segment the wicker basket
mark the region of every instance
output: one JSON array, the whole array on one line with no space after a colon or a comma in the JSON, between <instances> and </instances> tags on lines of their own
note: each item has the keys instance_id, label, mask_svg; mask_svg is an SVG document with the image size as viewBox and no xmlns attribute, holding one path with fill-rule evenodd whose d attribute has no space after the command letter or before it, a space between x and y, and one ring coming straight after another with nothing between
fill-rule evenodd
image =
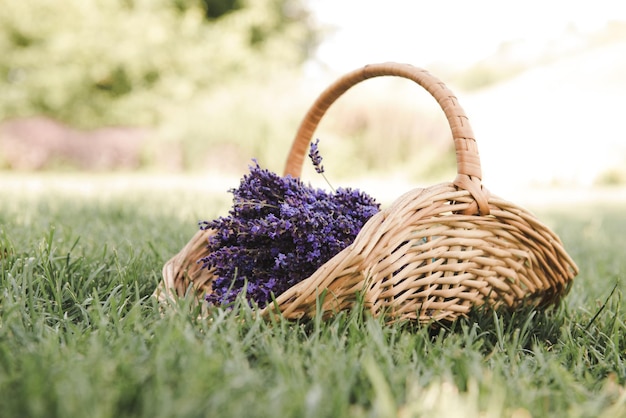
<instances>
[{"instance_id":1,"label":"wicker basket","mask_svg":"<svg viewBox=\"0 0 626 418\"><path fill-rule=\"evenodd\" d=\"M323 265L311 276L277 296L276 302L263 309L262 314L279 313L288 318L311 317L318 313L326 315L352 307L359 298L374 315L384 314L391 320L416 320L423 322L454 319L481 305L515 308L527 304L545 306L555 302L566 293L578 270L557 236L529 212L511 203L492 195L482 186L480 162L475 139L466 115L452 92L440 81L424 70L405 64L386 63L366 66L343 76L323 92L306 115L298 131L287 160L285 175L299 176L312 135L325 112L345 91L362 81L379 76L397 76L413 80L433 96L446 115L455 144L458 175L453 182L412 190L400 197L390 206L372 217L364 226L353 243ZM206 255L206 240L213 231L199 231L179 253L164 265L162 282L154 293L163 301L173 295L182 296L190 292L197 297L211 291L212 272L201 268L197 260Z\"/></svg>"}]
</instances>

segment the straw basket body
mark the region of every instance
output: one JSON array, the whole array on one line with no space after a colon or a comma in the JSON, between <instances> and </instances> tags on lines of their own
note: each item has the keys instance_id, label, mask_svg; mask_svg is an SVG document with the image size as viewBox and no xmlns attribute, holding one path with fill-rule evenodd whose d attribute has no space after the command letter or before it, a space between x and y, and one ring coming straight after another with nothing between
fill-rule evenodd
<instances>
[{"instance_id":1,"label":"straw basket body","mask_svg":"<svg viewBox=\"0 0 626 418\"><path fill-rule=\"evenodd\" d=\"M515 308L524 304L543 306L555 303L566 293L579 270L566 252L558 236L526 210L490 194L483 185L477 145L467 117L453 93L439 80L424 70L405 64L386 63L366 66L343 76L320 95L301 123L287 160L285 175L299 176L311 138L322 117L335 100L353 86L367 79L380 76L396 76L413 80L433 96L446 115L455 144L458 174L453 182L412 190L397 199L392 205L373 216L364 226L353 243L319 268L313 275L284 292L261 312L265 315L280 314L288 318L310 317L319 313L326 315L350 308L359 300L375 315L385 315L391 320L416 320L422 322L454 319L481 305ZM182 296L189 292L199 296L211 291L212 272L203 268L196 262L207 254L206 241L213 231L199 231L181 252L166 263L163 270L163 281L154 293L163 300L174 294Z\"/></svg>"}]
</instances>

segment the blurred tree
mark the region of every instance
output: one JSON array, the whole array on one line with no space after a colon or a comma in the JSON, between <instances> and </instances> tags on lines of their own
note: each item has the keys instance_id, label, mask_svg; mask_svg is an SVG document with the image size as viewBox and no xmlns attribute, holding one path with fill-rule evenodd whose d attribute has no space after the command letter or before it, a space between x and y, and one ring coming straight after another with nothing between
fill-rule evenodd
<instances>
[{"instance_id":1,"label":"blurred tree","mask_svg":"<svg viewBox=\"0 0 626 418\"><path fill-rule=\"evenodd\" d=\"M90 127L108 124L156 125L172 107L184 106L194 96L235 80L253 75L261 79L272 72L297 68L312 52L318 41L318 33L302 0L91 0L44 0L14 1L0 0L0 90L0 119L37 114L45 114L80 127Z\"/></svg>"},{"instance_id":2,"label":"blurred tree","mask_svg":"<svg viewBox=\"0 0 626 418\"><path fill-rule=\"evenodd\" d=\"M243 2L240 0L202 0L205 6L206 14L207 18L212 19L218 18L227 13L241 8Z\"/></svg>"}]
</instances>

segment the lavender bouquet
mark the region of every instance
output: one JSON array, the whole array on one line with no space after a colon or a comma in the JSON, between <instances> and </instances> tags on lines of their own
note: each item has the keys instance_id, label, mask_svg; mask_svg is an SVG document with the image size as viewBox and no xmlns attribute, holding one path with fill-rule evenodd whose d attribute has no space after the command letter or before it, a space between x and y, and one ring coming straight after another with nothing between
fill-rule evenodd
<instances>
[{"instance_id":1,"label":"lavender bouquet","mask_svg":"<svg viewBox=\"0 0 626 418\"><path fill-rule=\"evenodd\" d=\"M216 231L208 243L209 255L201 259L204 268L215 268L216 279L212 283L212 292L205 297L211 305L225 305L233 301L246 286L246 298L261 308L267 305L271 300L292 286L308 277L333 256L352 243L366 221L379 211L379 204L371 197L357 189L339 188L330 192L314 188L291 176L283 177L260 167L254 159L249 173L243 177L238 188L229 190L233 195L233 205L228 215L209 222L200 222L200 229L212 229ZM319 153L318 141L312 143L309 155L317 172L323 175L322 159Z\"/></svg>"}]
</instances>

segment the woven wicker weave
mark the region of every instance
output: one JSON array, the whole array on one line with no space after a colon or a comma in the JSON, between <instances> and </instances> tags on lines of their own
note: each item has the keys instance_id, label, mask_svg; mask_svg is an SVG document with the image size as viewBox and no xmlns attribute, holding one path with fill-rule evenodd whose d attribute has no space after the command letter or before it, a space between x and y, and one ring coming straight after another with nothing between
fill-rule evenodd
<instances>
[{"instance_id":1,"label":"woven wicker weave","mask_svg":"<svg viewBox=\"0 0 626 418\"><path fill-rule=\"evenodd\" d=\"M458 174L454 181L411 191L400 197L390 206L372 217L364 226L353 243L322 266L311 276L278 296L275 303L265 308L261 314L279 313L288 318L310 317L318 313L325 315L352 307L359 298L374 315L384 314L391 320L452 320L485 303L496 308L502 306L514 308L524 304L543 306L556 302L566 293L578 270L557 236L529 212L488 192L481 184L481 169L477 146L468 119L453 93L440 81L424 70L406 64L387 63L366 66L342 77L323 92L306 115L298 131L287 160L285 175L299 176L314 131L328 108L348 89L366 79L381 76L397 76L413 80L431 94L445 113L452 132L456 153ZM181 252L166 263L163 272L164 279L154 294L163 300L173 293L181 297L190 289L198 296L210 291L212 272L201 269L197 261L206 254L206 240L212 231L199 231Z\"/></svg>"}]
</instances>

